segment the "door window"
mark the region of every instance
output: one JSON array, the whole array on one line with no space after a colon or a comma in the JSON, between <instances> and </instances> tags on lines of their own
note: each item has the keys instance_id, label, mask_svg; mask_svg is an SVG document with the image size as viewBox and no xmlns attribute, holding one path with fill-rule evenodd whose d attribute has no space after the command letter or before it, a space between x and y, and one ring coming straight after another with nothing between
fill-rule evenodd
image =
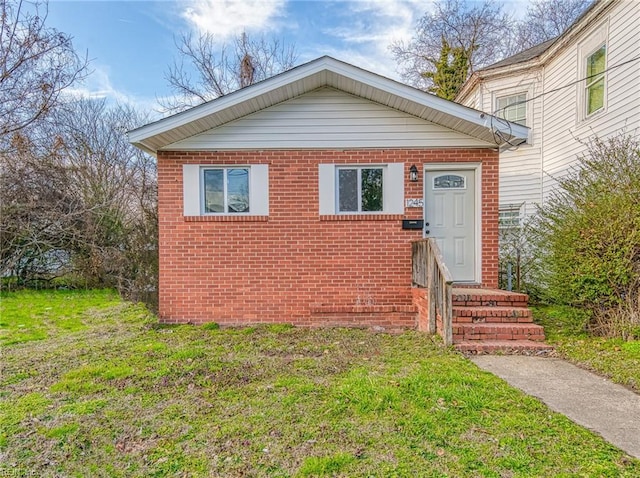
<instances>
[{"instance_id":1,"label":"door window","mask_svg":"<svg viewBox=\"0 0 640 478\"><path fill-rule=\"evenodd\" d=\"M433 181L433 189L466 189L466 178L462 176L449 174L435 177Z\"/></svg>"}]
</instances>

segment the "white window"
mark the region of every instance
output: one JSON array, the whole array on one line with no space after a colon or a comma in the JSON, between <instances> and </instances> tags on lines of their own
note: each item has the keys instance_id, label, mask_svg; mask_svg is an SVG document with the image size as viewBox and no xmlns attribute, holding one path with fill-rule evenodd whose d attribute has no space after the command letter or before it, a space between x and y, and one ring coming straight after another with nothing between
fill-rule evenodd
<instances>
[{"instance_id":1,"label":"white window","mask_svg":"<svg viewBox=\"0 0 640 478\"><path fill-rule=\"evenodd\" d=\"M346 214L404 214L404 163L391 163L379 165L353 165L319 164L319 213L323 215Z\"/></svg>"},{"instance_id":2,"label":"white window","mask_svg":"<svg viewBox=\"0 0 640 478\"><path fill-rule=\"evenodd\" d=\"M249 180L249 168L245 168L226 167L224 168L202 168L202 198L203 200L202 209L205 214L214 213L227 213L231 214L240 213L250 213Z\"/></svg>"},{"instance_id":3,"label":"white window","mask_svg":"<svg viewBox=\"0 0 640 478\"><path fill-rule=\"evenodd\" d=\"M586 58L586 78L585 95L586 115L588 116L604 108L605 88L606 51L606 45L604 44Z\"/></svg>"},{"instance_id":4,"label":"white window","mask_svg":"<svg viewBox=\"0 0 640 478\"><path fill-rule=\"evenodd\" d=\"M268 165L233 166L183 165L184 216L213 215L254 215L263 216L268 215L269 205L268 188Z\"/></svg>"},{"instance_id":5,"label":"white window","mask_svg":"<svg viewBox=\"0 0 640 478\"><path fill-rule=\"evenodd\" d=\"M517 205L508 205L499 208L499 229L510 229L519 227L521 222L521 218L520 211L521 207Z\"/></svg>"},{"instance_id":6,"label":"white window","mask_svg":"<svg viewBox=\"0 0 640 478\"><path fill-rule=\"evenodd\" d=\"M384 196L383 188L384 176L384 168L380 167L340 167L336 169L337 175L337 201L339 213L380 212L384 210L383 206Z\"/></svg>"},{"instance_id":7,"label":"white window","mask_svg":"<svg viewBox=\"0 0 640 478\"><path fill-rule=\"evenodd\" d=\"M497 116L505 119L511 122L517 123L526 126L527 114L527 97L526 93L520 93L520 94L498 97L496 100L496 112Z\"/></svg>"},{"instance_id":8,"label":"white window","mask_svg":"<svg viewBox=\"0 0 640 478\"><path fill-rule=\"evenodd\" d=\"M584 40L578 46L578 78L584 79L577 84L577 120L585 120L605 110L607 106L607 73L606 75L608 48L608 18L602 23L584 35Z\"/></svg>"}]
</instances>

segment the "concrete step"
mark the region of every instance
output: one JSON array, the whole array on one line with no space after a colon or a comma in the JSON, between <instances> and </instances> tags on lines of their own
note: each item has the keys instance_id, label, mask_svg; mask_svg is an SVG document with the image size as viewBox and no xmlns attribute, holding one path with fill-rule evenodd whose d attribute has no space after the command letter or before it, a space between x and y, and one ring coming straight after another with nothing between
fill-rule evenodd
<instances>
[{"instance_id":1,"label":"concrete step","mask_svg":"<svg viewBox=\"0 0 640 478\"><path fill-rule=\"evenodd\" d=\"M540 342L528 340L493 340L489 341L463 341L455 344L454 347L459 351L465 354L472 355L502 354L507 355L532 355L543 356L551 354L554 350L552 346Z\"/></svg>"},{"instance_id":2,"label":"concrete step","mask_svg":"<svg viewBox=\"0 0 640 478\"><path fill-rule=\"evenodd\" d=\"M499 307L503 306L512 307L527 307L528 303L528 297L526 294L497 290L462 288L453 288L452 297L453 306L468 307L479 307L483 306L490 307Z\"/></svg>"},{"instance_id":3,"label":"concrete step","mask_svg":"<svg viewBox=\"0 0 640 478\"><path fill-rule=\"evenodd\" d=\"M531 310L525 307L489 307L485 306L463 307L453 307L453 323L532 323L533 321Z\"/></svg>"},{"instance_id":4,"label":"concrete step","mask_svg":"<svg viewBox=\"0 0 640 478\"><path fill-rule=\"evenodd\" d=\"M459 343L465 341L473 341L518 340L529 340L539 342L544 341L545 337L543 328L541 326L529 323L453 323L453 343Z\"/></svg>"}]
</instances>

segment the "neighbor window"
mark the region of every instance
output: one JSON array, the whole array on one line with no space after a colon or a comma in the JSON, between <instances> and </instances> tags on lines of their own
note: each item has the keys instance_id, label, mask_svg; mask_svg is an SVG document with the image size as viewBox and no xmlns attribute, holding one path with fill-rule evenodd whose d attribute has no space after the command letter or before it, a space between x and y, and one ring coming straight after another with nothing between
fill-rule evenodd
<instances>
[{"instance_id":1,"label":"neighbor window","mask_svg":"<svg viewBox=\"0 0 640 478\"><path fill-rule=\"evenodd\" d=\"M586 87L585 91L586 109L586 114L590 115L604 108L605 86L606 47L606 45L603 45L586 58Z\"/></svg>"},{"instance_id":2,"label":"neighbor window","mask_svg":"<svg viewBox=\"0 0 640 478\"><path fill-rule=\"evenodd\" d=\"M509 206L500 207L499 212L499 229L508 229L515 228L520 226L520 206L516 205L507 205Z\"/></svg>"},{"instance_id":3,"label":"neighbor window","mask_svg":"<svg viewBox=\"0 0 640 478\"><path fill-rule=\"evenodd\" d=\"M382 167L342 167L337 169L337 196L338 212L379 212L383 211L383 183L384 171Z\"/></svg>"},{"instance_id":4,"label":"neighbor window","mask_svg":"<svg viewBox=\"0 0 640 478\"><path fill-rule=\"evenodd\" d=\"M202 170L203 178L203 209L204 213L250 213L249 186L249 168L243 168L229 167L227 168L207 168Z\"/></svg>"},{"instance_id":5,"label":"neighbor window","mask_svg":"<svg viewBox=\"0 0 640 478\"><path fill-rule=\"evenodd\" d=\"M499 97L497 98L496 103L497 116L505 119L511 122L526 126L527 107L526 98L526 93L522 93L514 95Z\"/></svg>"}]
</instances>

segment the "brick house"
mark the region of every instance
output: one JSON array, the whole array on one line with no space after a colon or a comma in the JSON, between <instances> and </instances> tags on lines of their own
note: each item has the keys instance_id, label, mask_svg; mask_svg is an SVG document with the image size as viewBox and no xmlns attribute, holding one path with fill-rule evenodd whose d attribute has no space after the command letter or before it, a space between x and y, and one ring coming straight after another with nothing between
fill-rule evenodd
<instances>
[{"instance_id":1,"label":"brick house","mask_svg":"<svg viewBox=\"0 0 640 478\"><path fill-rule=\"evenodd\" d=\"M416 327L417 309L412 300L411 242L427 236L435 237L455 281L462 286L497 288L498 260L498 153L500 147L484 113L437 97L329 57L322 57L269 79L129 132L130 142L158 158L160 272L159 289L159 320L170 323L214 321L226 325L268 322L286 322L304 326L329 325L381 326L387 328ZM500 137L512 144L526 141L528 128L512 123L510 135Z\"/></svg>"}]
</instances>

